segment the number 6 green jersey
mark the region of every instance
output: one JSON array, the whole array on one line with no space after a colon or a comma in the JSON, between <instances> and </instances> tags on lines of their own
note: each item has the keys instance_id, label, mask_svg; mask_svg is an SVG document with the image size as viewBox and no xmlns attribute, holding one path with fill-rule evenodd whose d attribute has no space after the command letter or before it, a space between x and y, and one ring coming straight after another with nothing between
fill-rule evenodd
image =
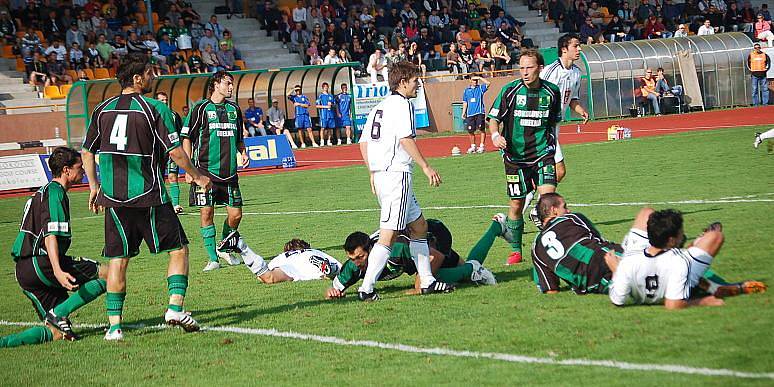
<instances>
[{"instance_id":1,"label":"number 6 green jersey","mask_svg":"<svg viewBox=\"0 0 774 387\"><path fill-rule=\"evenodd\" d=\"M171 110L163 103L136 93L118 95L108 99L94 109L82 148L98 155L101 189L96 203L108 207L150 207L168 203L170 199L164 187L162 169L165 163L167 153L180 145L179 137Z\"/></svg>"},{"instance_id":2,"label":"number 6 green jersey","mask_svg":"<svg viewBox=\"0 0 774 387\"><path fill-rule=\"evenodd\" d=\"M558 87L552 83L540 80L538 89L529 89L525 83L519 79L506 84L499 93L487 117L503 124L502 133L508 143L504 156L509 162L522 166L531 166L554 155L556 147L555 127L561 112L561 99Z\"/></svg>"}]
</instances>

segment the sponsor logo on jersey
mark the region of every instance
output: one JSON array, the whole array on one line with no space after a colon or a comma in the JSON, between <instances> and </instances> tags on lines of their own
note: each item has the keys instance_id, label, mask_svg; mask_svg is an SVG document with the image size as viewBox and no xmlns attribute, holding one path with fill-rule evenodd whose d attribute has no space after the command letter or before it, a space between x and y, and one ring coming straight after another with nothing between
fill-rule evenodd
<instances>
[{"instance_id":1,"label":"sponsor logo on jersey","mask_svg":"<svg viewBox=\"0 0 774 387\"><path fill-rule=\"evenodd\" d=\"M234 111L229 111L227 115L229 120L234 120L238 117L236 117L236 112Z\"/></svg>"},{"instance_id":2,"label":"sponsor logo on jersey","mask_svg":"<svg viewBox=\"0 0 774 387\"><path fill-rule=\"evenodd\" d=\"M235 130L237 129L236 124L232 123L224 123L216 122L214 123L209 123L209 129L213 130L213 129L217 130L218 129L228 129Z\"/></svg>"},{"instance_id":3,"label":"sponsor logo on jersey","mask_svg":"<svg viewBox=\"0 0 774 387\"><path fill-rule=\"evenodd\" d=\"M177 133L171 133L167 135L170 142L174 143L179 141L179 137Z\"/></svg>"},{"instance_id":4,"label":"sponsor logo on jersey","mask_svg":"<svg viewBox=\"0 0 774 387\"><path fill-rule=\"evenodd\" d=\"M186 126L183 126L181 130L181 134L186 135L188 135L190 130L190 127Z\"/></svg>"},{"instance_id":5,"label":"sponsor logo on jersey","mask_svg":"<svg viewBox=\"0 0 774 387\"><path fill-rule=\"evenodd\" d=\"M217 117L217 115L215 111L207 111L208 120L209 119L216 119Z\"/></svg>"},{"instance_id":6,"label":"sponsor logo on jersey","mask_svg":"<svg viewBox=\"0 0 774 387\"><path fill-rule=\"evenodd\" d=\"M232 137L234 136L234 132L229 130L219 130L215 132L218 137Z\"/></svg>"},{"instance_id":7,"label":"sponsor logo on jersey","mask_svg":"<svg viewBox=\"0 0 774 387\"><path fill-rule=\"evenodd\" d=\"M537 127L541 125L541 120L537 119L533 119L522 118L519 122L520 126L525 127Z\"/></svg>"},{"instance_id":8,"label":"sponsor logo on jersey","mask_svg":"<svg viewBox=\"0 0 774 387\"><path fill-rule=\"evenodd\" d=\"M522 106L526 105L526 101L527 99L526 95L517 95L516 102L518 106Z\"/></svg>"}]
</instances>

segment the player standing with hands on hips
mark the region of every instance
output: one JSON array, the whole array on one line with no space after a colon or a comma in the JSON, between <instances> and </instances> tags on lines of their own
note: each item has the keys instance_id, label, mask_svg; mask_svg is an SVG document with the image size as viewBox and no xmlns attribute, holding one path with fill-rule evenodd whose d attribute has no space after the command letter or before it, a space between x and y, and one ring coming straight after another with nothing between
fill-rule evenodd
<instances>
[{"instance_id":1,"label":"player standing with hands on hips","mask_svg":"<svg viewBox=\"0 0 774 387\"><path fill-rule=\"evenodd\" d=\"M540 79L539 73L544 63L542 54L532 49L523 51L519 61L522 79L513 81L504 86L497 97L489 113L489 128L494 146L503 150L505 168L507 192L510 199L510 206L505 225L512 235L511 246L513 250L507 261L508 265L519 263L522 259L522 236L524 229L524 221L522 213L526 196L535 189L540 193L554 192L557 183L554 158L556 143L554 130L559 116L561 104L559 89L553 84Z\"/></svg>"},{"instance_id":2,"label":"player standing with hands on hips","mask_svg":"<svg viewBox=\"0 0 774 387\"><path fill-rule=\"evenodd\" d=\"M166 160L166 153L178 165L188 171L187 175L199 186L209 188L210 180L195 169L180 145L173 114L164 103L142 96L152 90L153 68L145 55L131 54L124 57L116 76L122 88L121 94L106 100L95 108L83 145L82 157L90 188L89 208L95 213L105 207L105 244L102 255L110 260L108 265L106 305L110 327L105 336L105 340L123 340L123 334L121 326L123 309L126 293L126 272L130 258L138 254L140 244L144 239L151 253L169 252L167 275L169 301L165 316L166 324L182 326L187 332L199 330L198 324L182 307L188 284L188 241L183 228L174 210L163 181L162 168ZM94 154L100 152L100 176L98 181Z\"/></svg>"},{"instance_id":3,"label":"player standing with hands on hips","mask_svg":"<svg viewBox=\"0 0 774 387\"><path fill-rule=\"evenodd\" d=\"M436 280L432 274L427 237L427 224L413 192L412 183L412 166L415 161L428 178L431 186L441 185L441 177L427 162L419 150L415 141L416 132L414 120L414 109L410 99L416 97L420 72L419 68L407 62L394 64L389 73L388 81L392 93L378 104L369 114L364 127L366 131L360 140L360 148L363 159L369 169L372 192L376 195L381 208L379 239L370 252L366 273L357 294L362 301L374 301L380 299L374 289L374 285L384 268L390 255L390 247L401 230L407 229L410 237L409 247L419 275L422 294L454 291L454 286Z\"/></svg>"}]
</instances>

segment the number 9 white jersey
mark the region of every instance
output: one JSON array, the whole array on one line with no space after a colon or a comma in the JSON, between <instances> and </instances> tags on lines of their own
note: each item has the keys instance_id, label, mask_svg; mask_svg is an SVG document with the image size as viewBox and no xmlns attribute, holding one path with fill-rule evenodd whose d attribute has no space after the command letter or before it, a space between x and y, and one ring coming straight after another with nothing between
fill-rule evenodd
<instances>
[{"instance_id":1,"label":"number 9 white jersey","mask_svg":"<svg viewBox=\"0 0 774 387\"><path fill-rule=\"evenodd\" d=\"M367 152L369 170L373 172L411 172L413 161L411 157L400 144L400 139L408 137L416 137L414 118L414 108L410 100L394 92L383 100L369 112L359 143L367 143Z\"/></svg>"}]
</instances>

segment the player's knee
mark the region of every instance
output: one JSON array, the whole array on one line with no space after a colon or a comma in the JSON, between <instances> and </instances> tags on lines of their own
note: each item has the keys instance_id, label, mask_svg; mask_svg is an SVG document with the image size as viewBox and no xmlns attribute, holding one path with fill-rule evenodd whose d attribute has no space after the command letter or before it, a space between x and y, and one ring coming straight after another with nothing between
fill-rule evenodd
<instances>
[{"instance_id":1,"label":"player's knee","mask_svg":"<svg viewBox=\"0 0 774 387\"><path fill-rule=\"evenodd\" d=\"M722 246L724 242L724 234L720 231L707 231L696 241L695 245L705 251L711 255L716 255L719 250Z\"/></svg>"},{"instance_id":2,"label":"player's knee","mask_svg":"<svg viewBox=\"0 0 774 387\"><path fill-rule=\"evenodd\" d=\"M655 210L649 207L643 207L638 213L635 219L635 226L642 226L640 227L636 227L644 230L647 226L647 222L650 216Z\"/></svg>"},{"instance_id":3,"label":"player's knee","mask_svg":"<svg viewBox=\"0 0 774 387\"><path fill-rule=\"evenodd\" d=\"M242 213L240 212L236 212L234 213L229 215L230 222L228 223L235 224L239 224L240 221L241 223L242 217Z\"/></svg>"}]
</instances>

